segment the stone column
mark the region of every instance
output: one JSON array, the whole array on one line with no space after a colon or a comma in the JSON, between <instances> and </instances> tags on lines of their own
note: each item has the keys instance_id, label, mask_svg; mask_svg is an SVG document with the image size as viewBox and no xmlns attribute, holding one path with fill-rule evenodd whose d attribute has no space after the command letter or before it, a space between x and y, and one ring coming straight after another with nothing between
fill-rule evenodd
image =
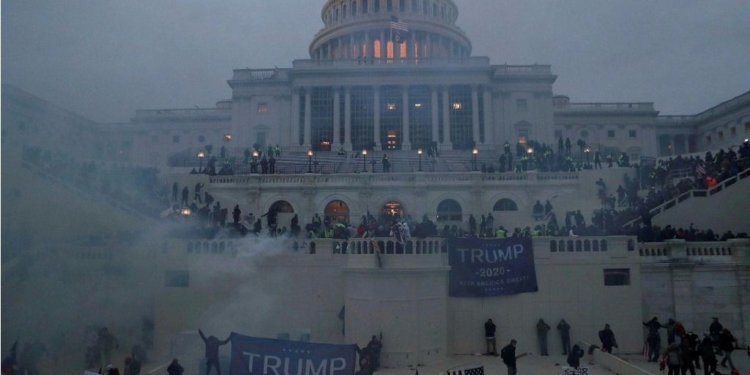
<instances>
[{"instance_id":1,"label":"stone column","mask_svg":"<svg viewBox=\"0 0 750 375\"><path fill-rule=\"evenodd\" d=\"M403 134L402 150L411 150L410 133L410 119L409 96L409 86L405 85L402 88L402 116L402 130L403 128L402 136Z\"/></svg>"},{"instance_id":2,"label":"stone column","mask_svg":"<svg viewBox=\"0 0 750 375\"><path fill-rule=\"evenodd\" d=\"M364 37L364 54L362 57L372 58L374 54L373 52L372 43L370 39L369 33L365 32Z\"/></svg>"},{"instance_id":3,"label":"stone column","mask_svg":"<svg viewBox=\"0 0 750 375\"><path fill-rule=\"evenodd\" d=\"M381 114L380 91L380 86L373 86L374 108L374 135L375 149L380 150L382 146L381 145L381 137L380 126L381 120L380 116Z\"/></svg>"},{"instance_id":4,"label":"stone column","mask_svg":"<svg viewBox=\"0 0 750 375\"><path fill-rule=\"evenodd\" d=\"M311 116L312 106L311 102L312 88L310 87L305 87L305 107L304 130L304 147L309 149L311 146Z\"/></svg>"},{"instance_id":5,"label":"stone column","mask_svg":"<svg viewBox=\"0 0 750 375\"><path fill-rule=\"evenodd\" d=\"M494 143L494 132L492 100L492 93L491 86L485 84L483 95L484 122L484 134L485 138L484 143L490 145Z\"/></svg>"},{"instance_id":6,"label":"stone column","mask_svg":"<svg viewBox=\"0 0 750 375\"><path fill-rule=\"evenodd\" d=\"M452 145L450 129L450 113L449 86L445 86L443 89L443 150L452 150Z\"/></svg>"},{"instance_id":7,"label":"stone column","mask_svg":"<svg viewBox=\"0 0 750 375\"><path fill-rule=\"evenodd\" d=\"M427 33L425 38L425 44L427 48L427 52L424 57L427 58L433 57L432 56L433 52L433 48L431 38L431 34L429 33Z\"/></svg>"},{"instance_id":8,"label":"stone column","mask_svg":"<svg viewBox=\"0 0 750 375\"><path fill-rule=\"evenodd\" d=\"M411 31L410 35L409 42L407 50L407 57L411 59L415 58L416 54L415 52L416 48L416 42L415 33Z\"/></svg>"},{"instance_id":9,"label":"stone column","mask_svg":"<svg viewBox=\"0 0 750 375\"><path fill-rule=\"evenodd\" d=\"M385 31L381 31L380 39L381 59L385 60L386 58L387 60L387 42L385 39Z\"/></svg>"},{"instance_id":10,"label":"stone column","mask_svg":"<svg viewBox=\"0 0 750 375\"><path fill-rule=\"evenodd\" d=\"M299 119L300 111L300 92L298 88L293 88L291 110L291 116L290 139L290 146L295 147L299 147L299 131L300 117Z\"/></svg>"},{"instance_id":11,"label":"stone column","mask_svg":"<svg viewBox=\"0 0 750 375\"><path fill-rule=\"evenodd\" d=\"M334 87L334 97L333 120L333 139L331 143L331 151L338 151L338 146L340 146L340 116L340 87Z\"/></svg>"},{"instance_id":12,"label":"stone column","mask_svg":"<svg viewBox=\"0 0 750 375\"><path fill-rule=\"evenodd\" d=\"M348 151L352 151L351 132L351 87L347 86L344 88L345 92L345 139L344 148Z\"/></svg>"},{"instance_id":13,"label":"stone column","mask_svg":"<svg viewBox=\"0 0 750 375\"><path fill-rule=\"evenodd\" d=\"M433 86L432 89L431 107L432 135L432 141L439 143L439 122L438 99L438 88L435 86Z\"/></svg>"},{"instance_id":14,"label":"stone column","mask_svg":"<svg viewBox=\"0 0 750 375\"><path fill-rule=\"evenodd\" d=\"M472 126L473 140L478 147L480 143L479 109L478 92L478 88L476 85L472 85L471 90L472 116Z\"/></svg>"}]
</instances>

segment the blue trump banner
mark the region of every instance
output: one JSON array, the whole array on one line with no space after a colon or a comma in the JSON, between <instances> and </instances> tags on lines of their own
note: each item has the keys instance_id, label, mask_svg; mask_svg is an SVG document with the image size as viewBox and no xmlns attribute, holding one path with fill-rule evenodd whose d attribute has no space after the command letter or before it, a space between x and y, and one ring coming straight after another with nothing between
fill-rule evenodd
<instances>
[{"instance_id":1,"label":"blue trump banner","mask_svg":"<svg viewBox=\"0 0 750 375\"><path fill-rule=\"evenodd\" d=\"M454 297L488 297L515 294L538 291L532 243L530 238L517 239L513 238L502 239L454 238L447 241L451 269L449 276L449 296Z\"/></svg>"},{"instance_id":2,"label":"blue trump banner","mask_svg":"<svg viewBox=\"0 0 750 375\"><path fill-rule=\"evenodd\" d=\"M356 345L344 345L322 344L251 337L234 333L231 340L232 350L230 375L351 375L355 373L356 365Z\"/></svg>"}]
</instances>

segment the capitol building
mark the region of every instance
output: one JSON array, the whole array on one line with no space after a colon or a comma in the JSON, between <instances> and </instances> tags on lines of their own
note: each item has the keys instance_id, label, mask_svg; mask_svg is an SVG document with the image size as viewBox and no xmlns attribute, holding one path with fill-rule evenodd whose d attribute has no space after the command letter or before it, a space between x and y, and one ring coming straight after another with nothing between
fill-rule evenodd
<instances>
[{"instance_id":1,"label":"capitol building","mask_svg":"<svg viewBox=\"0 0 750 375\"><path fill-rule=\"evenodd\" d=\"M311 38L307 59L294 60L287 68L236 69L227 82L231 91L212 108L141 109L127 123L107 124L88 120L13 86L2 85L3 249L3 343L30 330L42 336L56 329L50 311L27 302L39 295L49 299L67 323L107 325L122 336L140 330L142 319L152 324L150 351L159 359L181 355L194 345L198 326L223 337L234 331L266 337L364 345L372 334L384 332L383 365L393 367L440 363L446 356L483 351L483 322L492 317L498 326L498 346L515 337L524 351L537 351L535 324L540 317L552 325L565 318L573 327L573 340L598 344L597 332L611 323L623 353L639 353L643 343L642 322L656 315L665 323L671 317L702 333L715 315L746 344L750 335L750 239L690 243L680 240L641 244L633 236L533 237L532 242L538 291L502 297L464 298L448 295L451 266L443 237L411 238L402 244L390 237L363 239L180 236L160 228L165 225L191 225L194 213L179 204L182 215L159 214L180 200L171 188L187 189L191 203L198 184L225 208L260 217L278 211L278 227L289 227L296 214L302 227L316 214L334 223L357 225L364 214L383 214L467 228L470 219L493 213L495 225L510 230L539 225L532 213L534 203L550 201L559 221L579 210L588 218L604 209L600 194L604 183L605 197L637 174L632 167L543 171L530 166L499 174L498 161L508 146L533 156L537 144L556 150L560 139L572 142L572 164L592 164L593 154L639 163L738 147L750 137L750 92L682 116L663 116L651 102L579 103L554 89L557 76L550 65L496 65L487 57L472 55L472 39L459 28L459 7L451 0L327 0L320 13L324 27ZM653 225L749 232L750 174L746 169L714 190L692 191L653 210ZM157 169L158 188L168 189L168 204L145 209L136 199L113 199L104 177L81 182L93 169L132 173L134 168ZM257 174L247 165L269 149L278 154L275 173ZM60 160L67 166L83 164L72 177L54 172ZM210 160L232 173L204 174ZM101 233L131 233L128 239L99 238ZM554 327L550 339L551 352L560 350ZM84 345L70 338L71 348ZM389 174L381 160L392 163Z\"/></svg>"}]
</instances>

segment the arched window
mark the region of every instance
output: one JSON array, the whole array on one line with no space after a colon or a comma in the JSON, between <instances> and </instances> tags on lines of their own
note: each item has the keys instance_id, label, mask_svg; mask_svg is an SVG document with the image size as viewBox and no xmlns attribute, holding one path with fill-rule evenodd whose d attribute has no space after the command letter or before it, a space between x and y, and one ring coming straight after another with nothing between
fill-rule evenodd
<instances>
[{"instance_id":1,"label":"arched window","mask_svg":"<svg viewBox=\"0 0 750 375\"><path fill-rule=\"evenodd\" d=\"M423 0L422 6L422 10L425 15L428 15L429 13L429 0Z\"/></svg>"},{"instance_id":2,"label":"arched window","mask_svg":"<svg viewBox=\"0 0 750 375\"><path fill-rule=\"evenodd\" d=\"M406 0L400 0L399 5L399 11L401 12L405 12L406 10Z\"/></svg>"},{"instance_id":3,"label":"arched window","mask_svg":"<svg viewBox=\"0 0 750 375\"><path fill-rule=\"evenodd\" d=\"M385 204L382 208L381 214L385 216L395 217L399 218L404 216L404 211L402 205L398 202L392 201Z\"/></svg>"},{"instance_id":4,"label":"arched window","mask_svg":"<svg viewBox=\"0 0 750 375\"><path fill-rule=\"evenodd\" d=\"M333 223L349 223L349 215L350 211L348 205L344 202L340 200L334 200L327 204L325 208L324 213L325 217L329 219Z\"/></svg>"},{"instance_id":5,"label":"arched window","mask_svg":"<svg viewBox=\"0 0 750 375\"><path fill-rule=\"evenodd\" d=\"M274 203L273 203L269 209L270 212L285 213L294 213L294 210L291 204L286 201L278 201Z\"/></svg>"},{"instance_id":6,"label":"arched window","mask_svg":"<svg viewBox=\"0 0 750 375\"><path fill-rule=\"evenodd\" d=\"M504 198L496 202L496 203L493 208L493 211L518 211L518 207L516 203L510 199Z\"/></svg>"},{"instance_id":7,"label":"arched window","mask_svg":"<svg viewBox=\"0 0 750 375\"><path fill-rule=\"evenodd\" d=\"M374 12L378 13L379 11L380 13L380 0L375 0L374 5Z\"/></svg>"},{"instance_id":8,"label":"arched window","mask_svg":"<svg viewBox=\"0 0 750 375\"><path fill-rule=\"evenodd\" d=\"M353 1L351 7L352 18L353 16L354 18L357 14L357 5L358 5L356 1Z\"/></svg>"},{"instance_id":9,"label":"arched window","mask_svg":"<svg viewBox=\"0 0 750 375\"><path fill-rule=\"evenodd\" d=\"M342 10L342 19L346 19L347 15L347 6L348 5L344 4Z\"/></svg>"},{"instance_id":10,"label":"arched window","mask_svg":"<svg viewBox=\"0 0 750 375\"><path fill-rule=\"evenodd\" d=\"M452 199L446 199L439 203L437 210L437 219L439 222L444 221L462 221L462 208L459 203Z\"/></svg>"},{"instance_id":11,"label":"arched window","mask_svg":"<svg viewBox=\"0 0 750 375\"><path fill-rule=\"evenodd\" d=\"M433 3L433 17L437 17L438 15L438 8L436 3Z\"/></svg>"}]
</instances>

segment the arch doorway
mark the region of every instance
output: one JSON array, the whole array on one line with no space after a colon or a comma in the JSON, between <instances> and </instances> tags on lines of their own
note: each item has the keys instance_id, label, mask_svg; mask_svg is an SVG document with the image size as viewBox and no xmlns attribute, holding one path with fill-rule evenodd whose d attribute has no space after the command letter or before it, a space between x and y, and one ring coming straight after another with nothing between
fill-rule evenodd
<instances>
[{"instance_id":1,"label":"arch doorway","mask_svg":"<svg viewBox=\"0 0 750 375\"><path fill-rule=\"evenodd\" d=\"M399 218L404 217L404 211L402 205L398 202L392 201L384 204L381 211L381 215L386 217L393 218Z\"/></svg>"},{"instance_id":2,"label":"arch doorway","mask_svg":"<svg viewBox=\"0 0 750 375\"><path fill-rule=\"evenodd\" d=\"M283 201L277 201L270 206L268 211L266 214L266 219L267 225L271 226L271 222L275 224L273 225L279 228L285 227L289 228L292 219L295 214L292 206L289 202L281 200Z\"/></svg>"},{"instance_id":3,"label":"arch doorway","mask_svg":"<svg viewBox=\"0 0 750 375\"><path fill-rule=\"evenodd\" d=\"M462 221L462 208L459 203L452 199L447 199L442 201L438 204L437 211L437 222L454 221Z\"/></svg>"},{"instance_id":4,"label":"arch doorway","mask_svg":"<svg viewBox=\"0 0 750 375\"><path fill-rule=\"evenodd\" d=\"M334 200L327 204L324 210L324 216L332 223L349 223L349 217L350 211L348 205L344 202L340 200Z\"/></svg>"},{"instance_id":5,"label":"arch doorway","mask_svg":"<svg viewBox=\"0 0 750 375\"><path fill-rule=\"evenodd\" d=\"M493 211L518 211L518 207L516 203L510 199L504 198L496 202L496 203L493 208Z\"/></svg>"}]
</instances>

